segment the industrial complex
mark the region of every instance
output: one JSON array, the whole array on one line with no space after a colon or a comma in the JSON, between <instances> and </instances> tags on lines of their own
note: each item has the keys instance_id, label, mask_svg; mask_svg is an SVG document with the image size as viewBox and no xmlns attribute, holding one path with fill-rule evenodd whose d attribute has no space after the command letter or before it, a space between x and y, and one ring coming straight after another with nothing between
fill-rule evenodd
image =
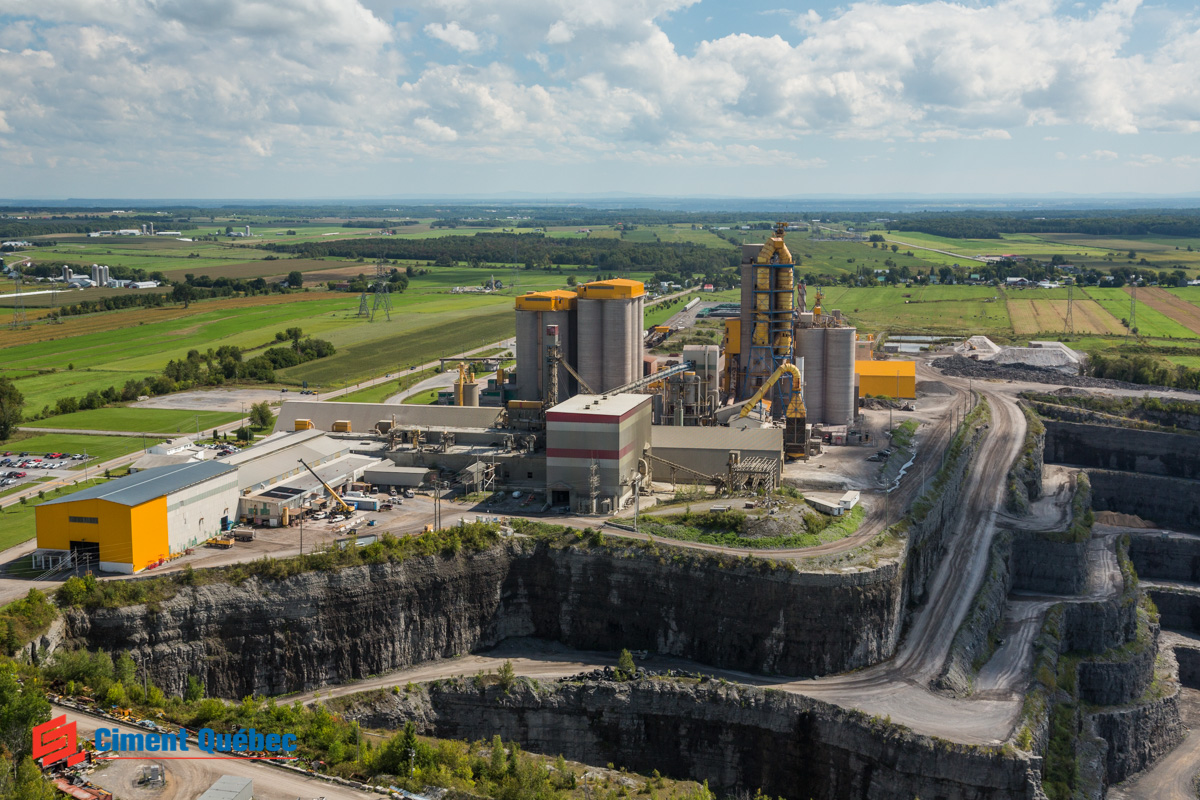
<instances>
[{"instance_id":1,"label":"industrial complex","mask_svg":"<svg viewBox=\"0 0 1200 800\"><path fill-rule=\"evenodd\" d=\"M593 281L568 290L529 293L516 297L516 368L498 366L485 385L466 362L459 364L451 405L284 401L272 436L253 447L207 462L184 442L163 445L136 464L137 474L96 492L83 492L39 509L37 562L52 565L71 554L101 552L97 561L116 571L138 572L236 524L281 527L326 510L346 491L427 485L518 492L541 499L532 510L591 515L617 513L660 480L736 490L778 486L785 461L816 455L824 442L843 443L856 418L859 395L915 396L913 362L872 360L871 340L860 342L839 311L807 306L807 288L798 281L781 225L764 244L743 246L742 295L738 316L724 318L724 345L685 344L676 354L650 355L644 343L663 340L664 331L644 327L645 288L637 281L618 279ZM146 514L156 501L174 511L186 507L176 498L183 475L226 474L220 512L164 514L152 527L129 526L129 513ZM60 528L59 519L105 519L98 537L74 522Z\"/></svg>"}]
</instances>

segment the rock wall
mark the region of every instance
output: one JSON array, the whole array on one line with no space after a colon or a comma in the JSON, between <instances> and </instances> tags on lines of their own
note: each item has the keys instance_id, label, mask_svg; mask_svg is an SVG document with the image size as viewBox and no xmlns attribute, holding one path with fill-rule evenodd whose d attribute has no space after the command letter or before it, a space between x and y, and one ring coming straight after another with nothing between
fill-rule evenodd
<instances>
[{"instance_id":1,"label":"rock wall","mask_svg":"<svg viewBox=\"0 0 1200 800\"><path fill-rule=\"evenodd\" d=\"M202 678L210 695L228 697L281 694L391 671L423 661L463 654L519 635L552 639L580 649L647 649L725 668L790 675L829 674L879 662L894 651L902 614L902 572L895 563L856 574L809 574L733 558L722 562L667 549L587 547L511 541L486 551L419 558L400 563L307 573L279 582L250 579L241 585L215 584L181 589L177 596L156 605L68 612L67 633L73 644L115 652L128 649L165 691L182 692L189 674Z\"/></svg>"},{"instance_id":2,"label":"rock wall","mask_svg":"<svg viewBox=\"0 0 1200 800\"><path fill-rule=\"evenodd\" d=\"M1180 718L1178 685L1174 685L1171 695L1141 704L1112 709L1105 709L1088 715L1091 727L1097 737L1107 743L1104 761L1105 783L1111 785L1147 768L1181 742L1186 732Z\"/></svg>"},{"instance_id":3,"label":"rock wall","mask_svg":"<svg viewBox=\"0 0 1200 800\"><path fill-rule=\"evenodd\" d=\"M673 777L705 780L723 792L762 789L765 794L798 800L911 800L914 796L985 800L1044 798L1034 760L1024 753L993 748L960 746L919 736L885 721L800 696L739 685L651 678L625 683L595 680L563 682L518 681L507 693L498 686L477 689L471 681L443 681L406 694L373 693L338 709L347 717L372 727L397 728L409 719L417 720L424 734L477 740L495 735L522 743L527 749L591 763L612 762L637 771L658 770Z\"/></svg>"},{"instance_id":4,"label":"rock wall","mask_svg":"<svg viewBox=\"0 0 1200 800\"><path fill-rule=\"evenodd\" d=\"M1126 652L1115 653L1106 660L1086 660L1079 663L1077 669L1077 683L1079 699L1087 703L1099 706L1115 706L1133 703L1147 690L1154 676L1155 658L1157 654L1158 626L1154 625L1150 633L1150 638L1140 646L1125 648Z\"/></svg>"},{"instance_id":5,"label":"rock wall","mask_svg":"<svg viewBox=\"0 0 1200 800\"><path fill-rule=\"evenodd\" d=\"M1087 468L1123 471L1192 479L1200 479L1200 436L1141 430L1123 427L1100 426L1046 419L1045 461Z\"/></svg>"},{"instance_id":6,"label":"rock wall","mask_svg":"<svg viewBox=\"0 0 1200 800\"><path fill-rule=\"evenodd\" d=\"M1192 633L1200 633L1200 591L1171 587L1149 587L1147 592L1159 610L1161 625L1167 629Z\"/></svg>"},{"instance_id":7,"label":"rock wall","mask_svg":"<svg viewBox=\"0 0 1200 800\"><path fill-rule=\"evenodd\" d=\"M1014 590L1048 594L1077 595L1085 589L1087 581L1087 542L1075 542L1063 541L1062 537L1037 531L1015 531L1010 565Z\"/></svg>"},{"instance_id":8,"label":"rock wall","mask_svg":"<svg viewBox=\"0 0 1200 800\"><path fill-rule=\"evenodd\" d=\"M1157 531L1131 534L1129 553L1139 577L1150 580L1200 582L1200 536L1177 533L1165 533Z\"/></svg>"},{"instance_id":9,"label":"rock wall","mask_svg":"<svg viewBox=\"0 0 1200 800\"><path fill-rule=\"evenodd\" d=\"M1200 530L1200 481L1095 469L1087 469L1093 491L1093 506L1096 511L1110 510L1135 515L1164 527L1180 530Z\"/></svg>"},{"instance_id":10,"label":"rock wall","mask_svg":"<svg viewBox=\"0 0 1200 800\"><path fill-rule=\"evenodd\" d=\"M1028 511L1031 502L1041 498L1044 468L1045 428L1040 418L1022 401L1021 409L1026 418L1027 426L1026 441L1008 476L1009 485L1006 494L1006 504L1010 512L1023 513Z\"/></svg>"}]
</instances>

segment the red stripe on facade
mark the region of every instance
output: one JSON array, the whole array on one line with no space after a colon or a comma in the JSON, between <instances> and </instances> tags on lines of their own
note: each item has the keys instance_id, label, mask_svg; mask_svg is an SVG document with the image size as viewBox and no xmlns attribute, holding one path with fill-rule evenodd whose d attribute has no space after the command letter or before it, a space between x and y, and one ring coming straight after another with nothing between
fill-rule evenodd
<instances>
[{"instance_id":1,"label":"red stripe on facade","mask_svg":"<svg viewBox=\"0 0 1200 800\"><path fill-rule=\"evenodd\" d=\"M619 450L603 450L580 448L548 448L546 452L548 458L571 458L605 460L616 460L630 453L635 443L631 442Z\"/></svg>"}]
</instances>

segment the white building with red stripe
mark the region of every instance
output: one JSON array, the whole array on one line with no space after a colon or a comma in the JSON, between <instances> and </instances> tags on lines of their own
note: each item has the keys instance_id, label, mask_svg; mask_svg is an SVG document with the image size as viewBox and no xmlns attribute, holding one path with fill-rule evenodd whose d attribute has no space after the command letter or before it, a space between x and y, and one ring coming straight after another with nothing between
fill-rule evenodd
<instances>
[{"instance_id":1,"label":"white building with red stripe","mask_svg":"<svg viewBox=\"0 0 1200 800\"><path fill-rule=\"evenodd\" d=\"M650 442L652 417L651 396L642 394L592 395L580 394L546 411L547 450L547 499L555 506L569 505L576 512L605 513L617 510L632 499L639 461ZM593 468L598 478L598 484L593 491L592 481Z\"/></svg>"}]
</instances>

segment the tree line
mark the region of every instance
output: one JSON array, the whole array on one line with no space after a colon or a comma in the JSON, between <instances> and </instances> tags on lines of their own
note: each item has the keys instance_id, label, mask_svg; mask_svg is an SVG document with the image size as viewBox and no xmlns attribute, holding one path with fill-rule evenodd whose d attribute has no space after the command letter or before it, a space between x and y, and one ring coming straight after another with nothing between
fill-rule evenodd
<instances>
[{"instance_id":1,"label":"tree line","mask_svg":"<svg viewBox=\"0 0 1200 800\"><path fill-rule=\"evenodd\" d=\"M1200 390L1200 370L1180 365L1167 364L1145 355L1129 355L1105 356L1099 353L1092 353L1087 368L1087 373L1094 377L1111 379L1136 384L1190 390Z\"/></svg>"},{"instance_id":2,"label":"tree line","mask_svg":"<svg viewBox=\"0 0 1200 800\"><path fill-rule=\"evenodd\" d=\"M740 263L740 255L734 250L719 250L694 243L632 243L610 238L582 239L549 238L536 234L479 233L473 236L451 236L421 239L367 239L266 244L263 248L310 258L330 257L427 261L431 262L524 263L534 265L569 265L592 266L619 273L632 270L663 271L672 273L718 271Z\"/></svg>"}]
</instances>

